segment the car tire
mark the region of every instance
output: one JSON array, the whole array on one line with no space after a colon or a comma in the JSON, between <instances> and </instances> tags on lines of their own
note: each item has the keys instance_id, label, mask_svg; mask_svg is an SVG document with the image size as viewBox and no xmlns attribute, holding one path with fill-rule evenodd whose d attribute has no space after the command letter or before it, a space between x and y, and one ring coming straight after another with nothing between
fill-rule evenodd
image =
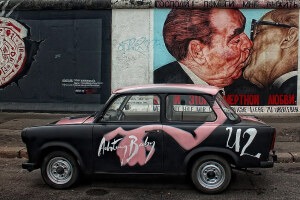
<instances>
[{"instance_id":1,"label":"car tire","mask_svg":"<svg viewBox=\"0 0 300 200\"><path fill-rule=\"evenodd\" d=\"M224 158L217 155L205 155L207 156L202 156L197 160L194 163L192 167L191 174L191 178L193 183L198 190L202 192L210 194L214 194L219 193L225 190L228 186L230 182L231 178L232 171L230 166L229 164Z\"/></svg>"},{"instance_id":2,"label":"car tire","mask_svg":"<svg viewBox=\"0 0 300 200\"><path fill-rule=\"evenodd\" d=\"M49 153L44 159L41 168L41 172L44 182L50 186L51 187L57 189L65 189L70 187L76 183L79 177L79 169L78 165L76 161L72 155L66 152L62 151L56 151Z\"/></svg>"}]
</instances>

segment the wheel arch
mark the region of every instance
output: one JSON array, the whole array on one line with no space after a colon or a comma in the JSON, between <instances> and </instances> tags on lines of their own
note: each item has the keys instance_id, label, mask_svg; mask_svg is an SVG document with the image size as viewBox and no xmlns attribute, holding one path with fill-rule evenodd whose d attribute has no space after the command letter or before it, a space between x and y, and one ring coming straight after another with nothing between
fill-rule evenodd
<instances>
[{"instance_id":1,"label":"wheel arch","mask_svg":"<svg viewBox=\"0 0 300 200\"><path fill-rule=\"evenodd\" d=\"M239 159L237 155L233 152L230 150L222 148L212 147L205 147L201 148L198 148L191 151L185 158L184 162L186 170L188 173L191 168L193 164L200 156L207 155L211 155L211 154L220 156L227 160L229 164L237 165Z\"/></svg>"},{"instance_id":2,"label":"wheel arch","mask_svg":"<svg viewBox=\"0 0 300 200\"><path fill-rule=\"evenodd\" d=\"M38 165L41 166L44 157L50 153L56 151L64 151L70 154L74 157L78 164L79 168L81 171L85 171L86 167L78 151L71 145L67 143L61 142L51 142L44 144L40 149L40 153L38 159Z\"/></svg>"}]
</instances>

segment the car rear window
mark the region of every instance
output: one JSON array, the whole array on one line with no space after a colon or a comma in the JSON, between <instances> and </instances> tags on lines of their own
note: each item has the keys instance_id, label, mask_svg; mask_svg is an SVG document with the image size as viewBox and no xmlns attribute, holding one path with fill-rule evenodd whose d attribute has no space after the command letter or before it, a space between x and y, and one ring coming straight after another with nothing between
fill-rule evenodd
<instances>
[{"instance_id":1,"label":"car rear window","mask_svg":"<svg viewBox=\"0 0 300 200\"><path fill-rule=\"evenodd\" d=\"M194 122L215 121L216 119L216 115L206 99L203 96L199 95L168 95L166 101L167 105L166 106L167 113L166 111L166 118L170 121L185 121Z\"/></svg>"}]
</instances>

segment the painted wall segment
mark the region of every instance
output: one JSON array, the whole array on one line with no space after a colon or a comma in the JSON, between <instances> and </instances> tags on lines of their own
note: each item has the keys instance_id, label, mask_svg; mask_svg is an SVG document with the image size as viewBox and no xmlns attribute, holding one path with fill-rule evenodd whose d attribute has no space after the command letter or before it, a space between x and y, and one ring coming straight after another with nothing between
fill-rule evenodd
<instances>
[{"instance_id":1,"label":"painted wall segment","mask_svg":"<svg viewBox=\"0 0 300 200\"><path fill-rule=\"evenodd\" d=\"M10 1L7 6L8 9L10 9L16 5L16 4L20 4L20 6L18 6L18 10L75 10L84 9L82 10L90 9L94 10L95 9L111 9L111 0L91 0L93 1L85 0L75 0L77 1L71 0L64 0L60 1L56 0L24 0L10 0Z\"/></svg>"},{"instance_id":2,"label":"painted wall segment","mask_svg":"<svg viewBox=\"0 0 300 200\"><path fill-rule=\"evenodd\" d=\"M112 17L113 22L112 33L112 54L114 59L112 59L112 90L122 87L132 85L146 84L152 82L152 71L153 67L152 63L153 59L153 43L151 27L152 27L152 14L153 10L147 9L124 9L120 10L112 10Z\"/></svg>"},{"instance_id":3,"label":"painted wall segment","mask_svg":"<svg viewBox=\"0 0 300 200\"><path fill-rule=\"evenodd\" d=\"M224 88L226 101L239 112L244 114L251 113L295 113L299 112L298 105L299 96L298 91L298 40L299 10L276 9L272 10L255 10L213 9L185 9L155 10L154 45L154 83L181 83L213 85ZM161 46L156 46L161 41L166 44L165 51ZM203 23L207 21L211 22L209 24Z\"/></svg>"},{"instance_id":4,"label":"painted wall segment","mask_svg":"<svg viewBox=\"0 0 300 200\"><path fill-rule=\"evenodd\" d=\"M61 1L51 0L26 0L26 2L23 0L12 0L8 4L7 8L10 9L17 4L22 4L17 8L20 10L66 10L95 9L121 9L132 8L136 9L155 8L241 8L252 9L261 8L272 9L281 8L290 9L299 8L300 4L299 0L257 0L253 1L249 0L228 0L224 1L220 0L90 0L92 1L84 0L65 0Z\"/></svg>"},{"instance_id":5,"label":"painted wall segment","mask_svg":"<svg viewBox=\"0 0 300 200\"><path fill-rule=\"evenodd\" d=\"M169 77L177 81L181 78L177 71L188 75L186 83L215 85L224 88L226 101L240 113L299 113L298 75L299 19L299 1L239 1L165 0L155 1L151 0L93 1L39 1L35 0L27 1L12 0L0 2L2 8L1 15L3 31L0 36L2 41L0 63L0 102L36 103L36 99L41 103L84 103L101 104L108 98L110 90L129 85L137 85L159 81L164 82ZM183 17L182 20L190 23L197 22L195 9L200 11L203 7L209 13L201 16L211 21L213 26L206 29L207 35L215 41L213 51L210 51L204 39L201 44L197 43L197 38L192 37L190 49L185 58L182 53L171 52L175 49L183 49L184 44L180 46L178 40L171 44L172 36L171 32L180 33L180 25L168 26L168 20L175 16L174 10L181 10L181 13L193 13L192 18ZM233 30L234 37L230 39L238 45L224 43L224 35L218 34L218 42L213 31L226 33L228 37ZM205 63L211 66L226 66L218 72L212 68L203 72L205 68L198 68L196 63ZM159 78L155 78L155 71L168 64L173 70L164 70ZM163 8L165 9L122 9L102 10L111 6L115 8ZM41 76L53 76L60 74L50 81L53 85L47 84ZM192 33L200 32L195 25L191 26L186 25ZM71 19L75 16L75 25L71 27ZM48 25L59 27L60 31L52 29ZM191 62L197 71L189 70ZM80 41L81 35L87 35L87 39ZM225 27L236 26L235 29L221 29ZM238 19L229 25L230 18ZM98 41L90 42L89 38L93 38ZM63 66L69 66L68 70L63 70ZM56 15L63 17L59 21ZM83 34L83 30L87 30L88 34ZM226 7L226 12L219 8ZM239 10L230 8L245 8ZM44 70L39 66L46 66ZM173 10L164 8L177 8Z\"/></svg>"},{"instance_id":6,"label":"painted wall segment","mask_svg":"<svg viewBox=\"0 0 300 200\"><path fill-rule=\"evenodd\" d=\"M155 7L160 8L245 8L249 9L262 8L268 9L273 8L279 8L292 9L299 8L300 4L299 0L286 1L284 0L280 1L258 0L251 1L249 0L215 0L155 0Z\"/></svg>"},{"instance_id":7,"label":"painted wall segment","mask_svg":"<svg viewBox=\"0 0 300 200\"><path fill-rule=\"evenodd\" d=\"M1 27L3 31L0 36L2 41L1 46L2 53L1 60L1 78L0 103L1 109L6 108L6 104L14 104L22 107L21 109L29 110L33 109L46 110L67 109L65 105L72 107L77 104L84 105L71 110L80 110L84 107L89 107L89 109L96 110L105 102L110 95L110 68L111 48L111 43L106 41L110 41L111 37L111 11L108 10L96 11L26 11L15 10L10 13L10 17L2 17L3 21ZM11 64L23 66L22 71L12 71ZM24 43L24 48L20 42L21 38ZM6 24L12 24L10 27ZM19 29L20 35L17 34ZM10 54L9 58L6 54Z\"/></svg>"},{"instance_id":8,"label":"painted wall segment","mask_svg":"<svg viewBox=\"0 0 300 200\"><path fill-rule=\"evenodd\" d=\"M139 8L137 9L146 8L153 8L154 6L154 0L111 0L111 6L113 9L124 8Z\"/></svg>"}]
</instances>

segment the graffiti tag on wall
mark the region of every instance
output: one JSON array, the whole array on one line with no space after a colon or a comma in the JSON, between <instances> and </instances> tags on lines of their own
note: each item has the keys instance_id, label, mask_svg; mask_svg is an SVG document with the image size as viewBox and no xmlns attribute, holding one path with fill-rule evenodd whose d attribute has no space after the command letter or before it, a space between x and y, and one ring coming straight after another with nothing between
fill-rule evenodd
<instances>
[{"instance_id":1,"label":"graffiti tag on wall","mask_svg":"<svg viewBox=\"0 0 300 200\"><path fill-rule=\"evenodd\" d=\"M17 79L24 70L27 61L29 64L31 61L31 56L34 55L38 46L38 43L35 45L28 40L28 43L32 49L31 55L27 55L26 43L25 40L28 36L28 32L27 28L17 21L9 17L13 12L22 2L19 3L13 6L7 14L5 14L7 5L11 1L0 1L0 5L4 4L1 9L0 18L0 88L3 88Z\"/></svg>"},{"instance_id":2,"label":"graffiti tag on wall","mask_svg":"<svg viewBox=\"0 0 300 200\"><path fill-rule=\"evenodd\" d=\"M27 29L15 20L8 18L0 17L0 88L10 83L12 79L20 73L23 69L25 62L26 56L24 39L27 35Z\"/></svg>"}]
</instances>

